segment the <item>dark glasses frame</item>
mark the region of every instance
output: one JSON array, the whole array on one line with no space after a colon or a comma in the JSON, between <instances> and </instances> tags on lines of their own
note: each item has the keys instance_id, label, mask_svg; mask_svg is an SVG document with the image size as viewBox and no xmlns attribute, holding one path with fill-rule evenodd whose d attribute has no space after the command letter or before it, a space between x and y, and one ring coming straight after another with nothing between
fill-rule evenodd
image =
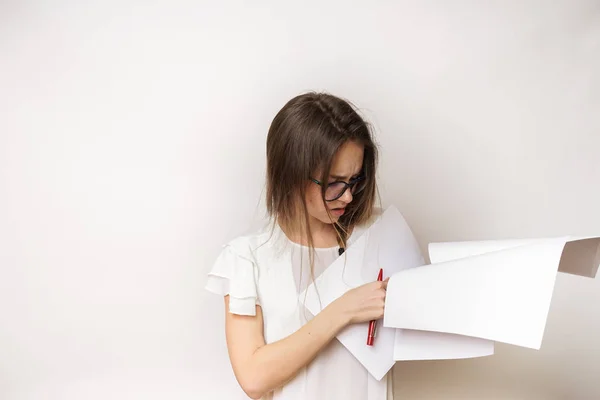
<instances>
[{"instance_id":1,"label":"dark glasses frame","mask_svg":"<svg viewBox=\"0 0 600 400\"><path fill-rule=\"evenodd\" d=\"M335 197L331 199L324 199L329 202L336 200L343 196L346 191L349 187L352 190L358 183L366 179L365 175L361 175L347 182L341 180L333 182L327 184L326 191L330 186L343 183L344 187L339 194ZM323 183L313 178L310 178L312 182L313 182L323 187ZM364 189L362 186L358 191L352 193L354 194L358 193Z\"/></svg>"}]
</instances>

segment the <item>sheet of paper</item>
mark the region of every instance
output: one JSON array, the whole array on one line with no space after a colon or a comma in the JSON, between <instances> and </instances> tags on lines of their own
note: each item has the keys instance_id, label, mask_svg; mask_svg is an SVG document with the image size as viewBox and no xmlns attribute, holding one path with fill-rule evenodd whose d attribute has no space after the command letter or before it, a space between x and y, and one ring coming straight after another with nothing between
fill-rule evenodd
<instances>
[{"instance_id":1,"label":"sheet of paper","mask_svg":"<svg viewBox=\"0 0 600 400\"><path fill-rule=\"evenodd\" d=\"M526 239L501 240L450 242L430 243L428 250L431 263L437 263L464 258L521 246L544 242L548 240L547 238L530 238ZM593 278L596 276L600 262L600 237L565 237L565 246L559 263L558 272L566 273Z\"/></svg>"},{"instance_id":2,"label":"sheet of paper","mask_svg":"<svg viewBox=\"0 0 600 400\"><path fill-rule=\"evenodd\" d=\"M384 269L384 278L400 271L422 266L425 262L415 237L399 211L394 207L389 207L367 231L360 237L332 264L300 295L309 311L315 315L332 302L350 289L375 280L380 267ZM474 354L489 355L493 350L493 342L483 346L481 339L467 338L459 338L455 335L440 334L434 335L427 332L412 332L402 335L397 335L397 329L383 327L382 321L379 322L374 346L366 346L368 323L350 325L337 336L338 340L355 356L376 379L381 379L389 370L397 359L404 360L438 359L449 358L449 354L456 354L456 358L470 357ZM430 346L435 335L435 350ZM410 348L410 354L405 350Z\"/></svg>"},{"instance_id":3,"label":"sheet of paper","mask_svg":"<svg viewBox=\"0 0 600 400\"><path fill-rule=\"evenodd\" d=\"M426 360L461 359L488 356L494 354L494 342L483 339L451 334L435 332L408 330L406 329L396 329L396 338L394 348L394 361Z\"/></svg>"},{"instance_id":4,"label":"sheet of paper","mask_svg":"<svg viewBox=\"0 0 600 400\"><path fill-rule=\"evenodd\" d=\"M536 349L540 349L557 272L562 272L595 278L600 262L600 237L580 238L563 237L553 238L495 241L439 243L429 245L431 265L399 272L392 276L388 285L384 326L390 327L456 334L496 341Z\"/></svg>"}]
</instances>

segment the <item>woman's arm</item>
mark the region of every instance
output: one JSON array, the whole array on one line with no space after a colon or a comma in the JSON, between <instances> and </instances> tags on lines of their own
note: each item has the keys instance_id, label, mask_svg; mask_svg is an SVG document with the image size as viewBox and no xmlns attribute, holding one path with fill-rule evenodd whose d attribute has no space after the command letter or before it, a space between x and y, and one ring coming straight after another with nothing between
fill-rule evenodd
<instances>
[{"instance_id":1,"label":"woman's arm","mask_svg":"<svg viewBox=\"0 0 600 400\"><path fill-rule=\"evenodd\" d=\"M265 394L282 385L296 375L299 370L310 362L347 324L382 318L387 280L383 282L373 282L352 290L332 303L296 332L280 340L266 345L264 339L262 310L260 306L256 306L256 316L237 315L226 312L226 336L229 354L235 376L245 393L253 399L259 399ZM229 297L225 296L225 310L229 309Z\"/></svg>"},{"instance_id":2,"label":"woman's arm","mask_svg":"<svg viewBox=\"0 0 600 400\"><path fill-rule=\"evenodd\" d=\"M260 306L256 306L256 316L244 316L227 313L226 322L226 335L230 358L235 376L245 393L252 399L259 399L266 393L282 385L290 379L316 356L320 349L327 345L346 324L342 314L337 314L328 309L324 310L295 333L279 341L266 345L264 340L262 310ZM228 298L226 298L226 307L228 307Z\"/></svg>"}]
</instances>

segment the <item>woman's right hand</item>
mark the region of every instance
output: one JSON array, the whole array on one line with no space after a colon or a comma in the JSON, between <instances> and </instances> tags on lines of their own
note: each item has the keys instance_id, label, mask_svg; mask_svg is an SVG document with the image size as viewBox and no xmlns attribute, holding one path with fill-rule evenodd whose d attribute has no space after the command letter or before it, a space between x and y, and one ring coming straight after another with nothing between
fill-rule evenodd
<instances>
[{"instance_id":1,"label":"woman's right hand","mask_svg":"<svg viewBox=\"0 0 600 400\"><path fill-rule=\"evenodd\" d=\"M382 318L384 314L385 301L387 285L389 278L383 281L376 281L359 286L348 291L342 296L332 303L342 313L347 317L348 323L358 323L365 322Z\"/></svg>"}]
</instances>

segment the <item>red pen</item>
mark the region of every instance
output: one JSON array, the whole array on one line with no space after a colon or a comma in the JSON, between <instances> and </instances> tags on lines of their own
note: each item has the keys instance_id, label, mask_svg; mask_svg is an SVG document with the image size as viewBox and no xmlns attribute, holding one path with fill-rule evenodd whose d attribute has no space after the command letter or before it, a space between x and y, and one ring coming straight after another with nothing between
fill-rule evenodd
<instances>
[{"instance_id":1,"label":"red pen","mask_svg":"<svg viewBox=\"0 0 600 400\"><path fill-rule=\"evenodd\" d=\"M375 320L371 320L369 324L367 343L368 346L372 346L374 342L374 339L376 335L376 322ZM380 269L378 274L377 281L382 281L383 275L383 269Z\"/></svg>"}]
</instances>

